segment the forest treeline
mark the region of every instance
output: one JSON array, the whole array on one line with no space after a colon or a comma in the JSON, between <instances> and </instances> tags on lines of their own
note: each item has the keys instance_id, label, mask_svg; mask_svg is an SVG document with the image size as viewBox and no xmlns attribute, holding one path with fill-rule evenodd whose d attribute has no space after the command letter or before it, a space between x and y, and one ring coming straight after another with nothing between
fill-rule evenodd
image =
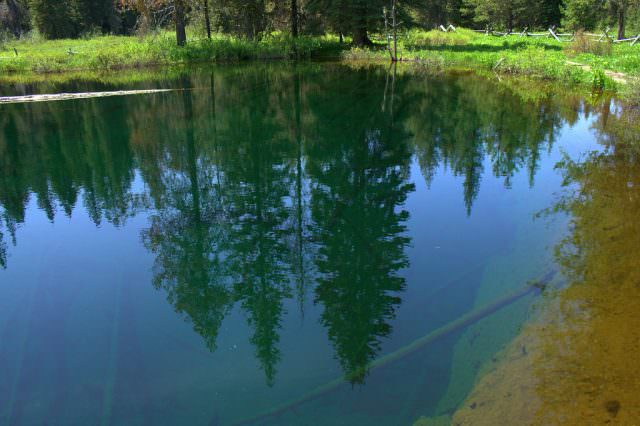
<instances>
[{"instance_id":1,"label":"forest treeline","mask_svg":"<svg viewBox=\"0 0 640 426\"><path fill-rule=\"evenodd\" d=\"M349 0L75 0L0 0L0 22L4 32L18 37L35 29L47 39L76 38L88 34L123 34L144 33L160 28L175 27L178 44L186 43L186 27L190 25L205 37L217 32L253 39L277 31L286 32L295 37L300 34L317 35L331 33L350 38L355 45L363 46L371 43L369 34L384 30L383 10L397 2L399 19L403 28L418 28L431 29L444 23L473 28L484 28L488 26L498 29L546 28L558 25L569 30L591 30L608 27L617 28L617 36L623 38L628 29L635 31L640 20L640 2L636 0Z\"/></svg>"}]
</instances>

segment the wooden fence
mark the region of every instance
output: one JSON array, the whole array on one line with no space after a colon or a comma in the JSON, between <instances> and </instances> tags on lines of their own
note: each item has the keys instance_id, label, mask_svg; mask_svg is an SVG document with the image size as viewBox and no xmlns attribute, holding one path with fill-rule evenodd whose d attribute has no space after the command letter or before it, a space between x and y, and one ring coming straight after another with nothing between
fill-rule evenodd
<instances>
[{"instance_id":1,"label":"wooden fence","mask_svg":"<svg viewBox=\"0 0 640 426\"><path fill-rule=\"evenodd\" d=\"M480 30L471 30L475 32L483 33L487 36L492 36L505 37L509 36L526 37L544 37L553 38L559 42L570 42L575 41L576 33L557 33L555 27L549 28L547 32L537 33L528 32L528 28L524 28L522 32L518 32L511 30L505 32L495 31L489 25L486 29ZM630 42L632 46L636 44L640 41L640 34L634 37L622 39L615 39L610 33L610 28L608 28L601 34L587 33L583 33L584 36L597 39L598 42L605 42L610 41L614 43L619 43ZM456 32L456 27L452 25L445 26L440 24L439 30L445 32Z\"/></svg>"}]
</instances>

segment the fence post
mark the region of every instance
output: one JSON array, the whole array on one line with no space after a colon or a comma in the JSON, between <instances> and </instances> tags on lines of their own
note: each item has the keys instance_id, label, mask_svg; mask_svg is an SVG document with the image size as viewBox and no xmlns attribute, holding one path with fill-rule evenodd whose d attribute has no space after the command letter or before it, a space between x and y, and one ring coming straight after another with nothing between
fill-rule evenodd
<instances>
[{"instance_id":1,"label":"fence post","mask_svg":"<svg viewBox=\"0 0 640 426\"><path fill-rule=\"evenodd\" d=\"M609 39L609 34L608 34L610 30L610 27L607 27L604 32L604 33L598 40L598 42L602 41L605 38Z\"/></svg>"},{"instance_id":2,"label":"fence post","mask_svg":"<svg viewBox=\"0 0 640 426\"><path fill-rule=\"evenodd\" d=\"M559 42L561 41L554 31L552 26L550 29L549 27L549 31L552 36Z\"/></svg>"}]
</instances>

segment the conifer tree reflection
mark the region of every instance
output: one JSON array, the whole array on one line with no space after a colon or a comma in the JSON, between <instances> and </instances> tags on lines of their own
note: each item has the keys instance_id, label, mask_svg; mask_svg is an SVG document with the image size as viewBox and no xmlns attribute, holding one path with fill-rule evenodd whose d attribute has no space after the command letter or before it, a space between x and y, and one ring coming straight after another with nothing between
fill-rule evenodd
<instances>
[{"instance_id":1,"label":"conifer tree reflection","mask_svg":"<svg viewBox=\"0 0 640 426\"><path fill-rule=\"evenodd\" d=\"M399 295L404 290L405 282L397 273L409 264L404 250L411 240L405 234L408 212L400 209L414 185L408 183L410 152L400 130L389 128L390 117L379 112L372 118L367 109L349 110L345 122L351 125L323 127L318 140L314 141L309 170L312 181L312 194L313 240L319 245L315 268L320 273L314 299L324 307L321 320L327 330L337 356L348 379L354 383L361 383L365 380L367 366L376 356L380 349L381 340L391 332L390 320L395 316L395 310L401 302ZM383 90L380 86L379 97L366 104L381 105ZM371 76L373 86L381 81L377 76ZM370 76L360 74L366 81Z\"/></svg>"},{"instance_id":2,"label":"conifer tree reflection","mask_svg":"<svg viewBox=\"0 0 640 426\"><path fill-rule=\"evenodd\" d=\"M12 229L10 220L7 217L4 211L0 216L0 269L5 269L7 266L7 244L5 240L4 232L10 231L12 238L15 245L15 229ZM8 223L8 226L5 226L5 223Z\"/></svg>"},{"instance_id":3,"label":"conifer tree reflection","mask_svg":"<svg viewBox=\"0 0 640 426\"><path fill-rule=\"evenodd\" d=\"M304 305L308 287L313 283L313 275L312 266L309 264L312 256L312 249L308 232L308 227L310 220L309 214L308 177L305 171L306 153L304 145L303 126L303 111L307 86L301 74L300 66L294 66L290 71L290 90L286 92L288 99L284 100L282 110L287 127L287 137L294 146L290 163L292 178L290 190L291 208L289 223L291 241L289 243L291 255L290 266L296 299L302 316L304 316Z\"/></svg>"},{"instance_id":4,"label":"conifer tree reflection","mask_svg":"<svg viewBox=\"0 0 640 426\"><path fill-rule=\"evenodd\" d=\"M167 123L174 131L167 128L164 143L174 147L168 147L162 158L156 158L163 173L151 175L160 179L152 185L156 190L154 200L157 212L151 218L151 227L143 233L143 240L148 249L156 254L154 285L166 291L168 300L173 304L177 312L184 314L212 351L216 349L216 341L221 323L233 303L232 289L228 279L227 263L224 252L227 239L226 229L221 207L217 202L218 183L214 176L215 169L197 151L195 136L195 122L191 91L183 91L181 97L176 97L170 106L176 117L174 122Z\"/></svg>"},{"instance_id":5,"label":"conifer tree reflection","mask_svg":"<svg viewBox=\"0 0 640 426\"><path fill-rule=\"evenodd\" d=\"M273 384L276 372L276 366L280 359L279 340L279 331L284 310L283 301L291 296L290 250L286 242L290 240L291 229L287 224L292 210L285 203L289 196L293 178L290 159L294 156L295 146L289 138L283 136L282 124L276 119L281 103L269 96L272 92L279 93L275 78L267 88L259 83L266 77L260 72L247 75L242 83L254 88L252 92L242 95L252 98L244 101L239 109L223 117L221 148L224 152L224 182L230 226L230 266L234 284L235 299L239 301L253 331L251 339L268 384Z\"/></svg>"},{"instance_id":6,"label":"conifer tree reflection","mask_svg":"<svg viewBox=\"0 0 640 426\"><path fill-rule=\"evenodd\" d=\"M505 187L510 187L512 177L524 167L528 170L530 186L533 182L542 148L550 149L564 120L561 109L549 97L524 101L517 94L517 88L505 88L483 79L470 78L453 80L448 84L432 84L418 80L409 81L405 89L413 95L413 111L404 122L408 132L414 135L416 154L427 184L431 182L439 167L447 167L457 176L463 177L463 195L467 213L471 213L472 206L479 193L485 160L489 158L494 176L504 178Z\"/></svg>"},{"instance_id":7,"label":"conifer tree reflection","mask_svg":"<svg viewBox=\"0 0 640 426\"><path fill-rule=\"evenodd\" d=\"M568 192L555 209L569 213L572 221L571 232L556 248L557 260L569 277L575 282L599 285L637 286L640 281L640 272L636 266L640 250L640 226L636 218L640 202L640 151L637 136L640 131L640 108L629 106L612 113L607 102L594 126L604 150L600 152L593 152L578 161L574 161L567 157L557 166L563 173Z\"/></svg>"},{"instance_id":8,"label":"conifer tree reflection","mask_svg":"<svg viewBox=\"0 0 640 426\"><path fill-rule=\"evenodd\" d=\"M537 343L534 366L532 383L536 384L531 393L541 402L529 418L536 424L550 424L560 418L579 424L582 419L578 415L594 405L593 383L597 383L598 395L615 395L614 406L633 407L625 412L615 413L618 424L632 424L640 412L634 402L638 392L638 381L628 379L639 375L638 363L629 362L630 348L634 348L640 339L640 270L637 266L640 255L640 222L636 219L640 205L640 148L637 136L640 129L640 110L628 106L621 110L610 110L608 103L594 124L603 148L575 159L567 155L557 166L563 175L567 192L549 212L566 214L570 222L567 234L556 247L556 259L569 283L556 290L544 313L542 325L528 328L526 338Z\"/></svg>"},{"instance_id":9,"label":"conifer tree reflection","mask_svg":"<svg viewBox=\"0 0 640 426\"><path fill-rule=\"evenodd\" d=\"M291 85L291 73L282 75L259 68L252 68L249 72L230 75L223 73L207 76L211 86L210 99L185 91L181 98L171 95L161 107L174 117L155 133L155 142L152 146L140 139L138 146L142 174L149 188L156 212L152 217L152 226L142 234L145 244L156 256L154 284L167 292L167 298L194 326L213 351L221 322L234 304L239 303L253 331L251 340L268 384L274 383L280 355L279 336L285 299L292 297L292 285L295 280L302 291L305 214L302 137L300 85ZM235 107L218 109L217 104ZM193 86L184 81L185 88Z\"/></svg>"},{"instance_id":10,"label":"conifer tree reflection","mask_svg":"<svg viewBox=\"0 0 640 426\"><path fill-rule=\"evenodd\" d=\"M51 221L63 209L69 215L80 200L93 222L119 225L142 208L149 208L150 226L143 234L144 245L155 255L154 284L202 337L208 348L214 351L222 321L236 303L244 312L252 332L251 342L269 384L274 383L280 358L279 337L286 299L296 296L302 306L305 294L319 274L314 296L323 311L321 319L347 376L354 382L364 381L367 364L378 355L382 339L387 336L405 284L398 272L407 265L405 225L408 215L401 207L412 188L408 183L411 153L414 149L428 182L443 163L464 179L464 199L468 210L477 196L486 158L491 159L494 174L508 179L526 164L532 177L543 141L551 142L562 119L553 104L529 104L474 80L459 79L448 84L425 84L423 79L393 74L385 98L385 70L346 70L328 67L314 74L286 68L253 67L217 71L196 82L182 81L181 87L200 87L211 83L211 91L184 91L151 96L68 102L6 108L9 113L0 118L0 201L4 218L0 230L0 266L6 265L7 248L33 194ZM131 193L136 173L145 184L144 194Z\"/></svg>"},{"instance_id":11,"label":"conifer tree reflection","mask_svg":"<svg viewBox=\"0 0 640 426\"><path fill-rule=\"evenodd\" d=\"M132 193L132 185L135 174L135 159L130 143L130 128L127 108L114 108L108 118L99 120L94 118L103 115L101 103L93 102L85 107L88 111L83 115L81 124L83 139L95 140L93 144L85 144L82 148L82 157L86 159L78 170L78 176L82 183L83 204L94 223L98 225L103 221L118 226L123 225L126 220L136 214L139 208L136 202L137 196Z\"/></svg>"},{"instance_id":12,"label":"conifer tree reflection","mask_svg":"<svg viewBox=\"0 0 640 426\"><path fill-rule=\"evenodd\" d=\"M5 124L0 143L0 169L2 173L0 175L0 203L4 211L4 216L10 219L6 222L20 223L24 222L25 210L25 206L29 197L29 192L30 176L26 173L29 169L28 158L22 151L23 147L20 146L21 138L21 127L18 120L8 118L14 118L9 114L4 113L2 117L5 120L10 119Z\"/></svg>"},{"instance_id":13,"label":"conifer tree reflection","mask_svg":"<svg viewBox=\"0 0 640 426\"><path fill-rule=\"evenodd\" d=\"M7 268L7 243L4 236L8 232L15 246L15 233L17 224L24 222L26 204L29 196L28 189L28 179L25 175L26 166L23 162L23 158L19 144L19 133L17 120L9 120L4 127L4 132L0 133L0 260L0 268ZM4 115L1 119L7 120L10 116Z\"/></svg>"},{"instance_id":14,"label":"conifer tree reflection","mask_svg":"<svg viewBox=\"0 0 640 426\"><path fill-rule=\"evenodd\" d=\"M83 201L85 209L96 226L104 220L117 226L122 225L128 216L135 214L134 197L130 192L134 174L134 158L129 146L129 127L127 121L127 108L116 108L108 114L103 113L103 104L98 100L83 100L61 104L57 102L47 103L5 105L0 119L2 130L0 134L0 204L3 211L5 232L15 241L15 228L25 221L25 213L30 200L34 198L38 206L52 223L61 209L67 217L71 215L79 200Z\"/></svg>"}]
</instances>

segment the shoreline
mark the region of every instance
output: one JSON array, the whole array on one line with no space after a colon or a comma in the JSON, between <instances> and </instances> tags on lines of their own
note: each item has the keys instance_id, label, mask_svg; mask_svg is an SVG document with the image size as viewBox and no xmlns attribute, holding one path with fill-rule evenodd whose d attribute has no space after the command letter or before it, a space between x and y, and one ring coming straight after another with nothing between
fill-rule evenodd
<instances>
[{"instance_id":1,"label":"shoreline","mask_svg":"<svg viewBox=\"0 0 640 426\"><path fill-rule=\"evenodd\" d=\"M238 65L275 62L324 62L390 64L388 53L383 45L377 44L372 48L356 48L331 36L305 36L295 39L281 35L270 36L258 42L232 38L227 36L216 36L213 40L194 39L184 47L176 47L169 33L154 37L142 38L119 36L104 36L86 40L12 41L0 47L0 83L20 82L26 84L45 79L61 79L68 74L100 74L124 72L143 72L173 67L192 67L216 65ZM438 72L459 72L490 73L499 77L522 76L537 80L561 83L584 90L624 92L618 88L625 85L624 81L637 78L637 72L628 72L627 56L637 51L629 46L618 46L604 65L600 65L600 57L570 54L562 43L547 39L504 39L479 35L469 30L461 29L454 33L443 33L435 31L409 33L402 40L398 65L414 66Z\"/></svg>"},{"instance_id":2,"label":"shoreline","mask_svg":"<svg viewBox=\"0 0 640 426\"><path fill-rule=\"evenodd\" d=\"M637 381L638 368L624 355L638 352L640 334L631 324L637 324L638 295L636 289L629 288L627 296L611 300L611 293L603 289L588 289L572 286L559 292L546 302L539 317L526 324L521 333L499 354L497 364L480 379L461 407L452 416L453 424L462 426L505 424L510 421L530 425L582 425L587 418L594 423L631 424L640 417L640 408L634 403L640 387Z\"/></svg>"},{"instance_id":3,"label":"shoreline","mask_svg":"<svg viewBox=\"0 0 640 426\"><path fill-rule=\"evenodd\" d=\"M633 361L640 348L640 273L637 267L638 242L640 231L634 216L638 205L638 192L637 141L633 127L638 111L630 111L607 122L608 129L616 144L614 149L589 155L577 162L568 162L561 167L564 178L577 188L568 187L557 207L571 216L570 232L555 248L556 257L568 284L546 295L535 317L523 327L522 331L506 348L490 372L479 379L474 389L453 417L454 424L464 426L514 423L531 425L636 424L640 416L640 406L637 399L640 392L640 364Z\"/></svg>"}]
</instances>

